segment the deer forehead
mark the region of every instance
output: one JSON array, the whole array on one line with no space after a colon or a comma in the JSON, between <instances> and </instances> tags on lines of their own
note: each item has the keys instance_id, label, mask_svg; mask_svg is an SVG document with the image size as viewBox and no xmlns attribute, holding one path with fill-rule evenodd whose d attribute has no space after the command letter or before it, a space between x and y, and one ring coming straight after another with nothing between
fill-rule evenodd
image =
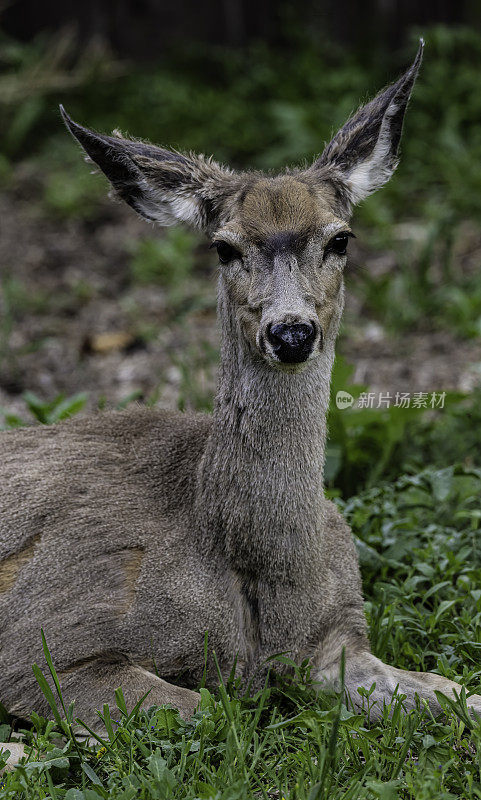
<instances>
[{"instance_id":1,"label":"deer forehead","mask_svg":"<svg viewBox=\"0 0 481 800\"><path fill-rule=\"evenodd\" d=\"M283 175L272 178L261 178L247 185L240 194L236 218L236 229L242 239L262 246L289 247L289 240L306 243L308 239L319 233L322 229L340 221L331 210L334 205L334 193L326 183L325 189L311 187L308 183L289 175Z\"/></svg>"}]
</instances>

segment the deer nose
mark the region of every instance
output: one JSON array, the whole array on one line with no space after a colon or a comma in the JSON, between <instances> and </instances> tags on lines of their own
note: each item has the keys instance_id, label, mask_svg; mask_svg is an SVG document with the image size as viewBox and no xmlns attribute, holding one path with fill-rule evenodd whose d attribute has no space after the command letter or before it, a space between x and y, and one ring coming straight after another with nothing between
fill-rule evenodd
<instances>
[{"instance_id":1,"label":"deer nose","mask_svg":"<svg viewBox=\"0 0 481 800\"><path fill-rule=\"evenodd\" d=\"M275 354L281 362L288 363L299 363L306 361L312 351L316 335L316 326L312 322L304 323L292 323L291 324L281 323L269 324L266 332L267 338Z\"/></svg>"}]
</instances>

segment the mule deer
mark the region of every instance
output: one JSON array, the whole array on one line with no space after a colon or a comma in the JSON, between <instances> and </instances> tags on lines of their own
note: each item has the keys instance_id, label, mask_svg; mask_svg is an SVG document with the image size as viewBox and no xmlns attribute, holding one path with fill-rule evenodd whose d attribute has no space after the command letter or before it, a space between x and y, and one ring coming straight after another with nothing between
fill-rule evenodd
<instances>
[{"instance_id":1,"label":"mule deer","mask_svg":"<svg viewBox=\"0 0 481 800\"><path fill-rule=\"evenodd\" d=\"M225 675L236 657L238 675L257 686L265 680L265 659L286 650L295 660L310 659L313 675L324 686L338 686L340 658L345 651L345 687L354 706L363 703L357 688L376 686L371 698L377 714L398 686L409 709L418 696L439 712L436 689L449 694L461 687L439 675L404 671L385 664L369 652L356 552L349 528L323 492L323 469L329 387L336 338L343 305L343 278L352 206L385 183L396 168L404 114L422 58L422 42L413 64L402 77L354 114L310 167L275 176L231 171L207 158L165 150L140 141L98 134L74 122L62 109L67 128L110 181L116 193L145 218L162 224L189 223L209 234L220 260L218 307L222 333L220 381L213 416L141 409L109 413L52 426L5 433L2 439L0 545L0 698L12 714L49 713L31 669L32 661L42 661L40 629L44 628L67 703L75 700L76 715L98 728L95 709L114 701L114 689L121 684L130 706L149 690L148 704L173 703L185 717L195 710L199 696L194 690L203 673L205 633ZM470 705L481 713L481 696L471 696Z\"/></svg>"}]
</instances>

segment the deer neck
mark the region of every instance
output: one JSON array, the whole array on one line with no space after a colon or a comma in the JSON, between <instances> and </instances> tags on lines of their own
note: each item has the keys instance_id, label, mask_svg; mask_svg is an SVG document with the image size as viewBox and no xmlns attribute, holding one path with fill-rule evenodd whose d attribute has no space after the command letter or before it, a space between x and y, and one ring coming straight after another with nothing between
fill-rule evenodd
<instances>
[{"instance_id":1,"label":"deer neck","mask_svg":"<svg viewBox=\"0 0 481 800\"><path fill-rule=\"evenodd\" d=\"M220 289L219 304L222 327L221 369L211 432L198 473L197 510L205 542L222 551L232 568L251 577L258 575L274 580L294 579L318 560L322 547L323 474L330 378L334 356L334 343L339 320L333 320L320 357L312 361L301 373L287 374L272 368L262 359L250 351L238 328L238 323Z\"/></svg>"}]
</instances>

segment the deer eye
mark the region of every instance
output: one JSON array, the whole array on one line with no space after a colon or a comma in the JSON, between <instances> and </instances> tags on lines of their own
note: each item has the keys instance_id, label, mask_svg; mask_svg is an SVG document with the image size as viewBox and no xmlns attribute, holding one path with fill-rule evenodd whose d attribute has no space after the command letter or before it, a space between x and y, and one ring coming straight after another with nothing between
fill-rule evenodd
<instances>
[{"instance_id":1,"label":"deer eye","mask_svg":"<svg viewBox=\"0 0 481 800\"><path fill-rule=\"evenodd\" d=\"M333 237L329 242L325 249L325 253L333 252L339 255L345 255L347 250L348 238L353 235L346 232L342 232Z\"/></svg>"},{"instance_id":2,"label":"deer eye","mask_svg":"<svg viewBox=\"0 0 481 800\"><path fill-rule=\"evenodd\" d=\"M225 241L220 240L213 242L212 247L216 247L219 258L220 264L226 264L236 259L242 259L239 251Z\"/></svg>"}]
</instances>

